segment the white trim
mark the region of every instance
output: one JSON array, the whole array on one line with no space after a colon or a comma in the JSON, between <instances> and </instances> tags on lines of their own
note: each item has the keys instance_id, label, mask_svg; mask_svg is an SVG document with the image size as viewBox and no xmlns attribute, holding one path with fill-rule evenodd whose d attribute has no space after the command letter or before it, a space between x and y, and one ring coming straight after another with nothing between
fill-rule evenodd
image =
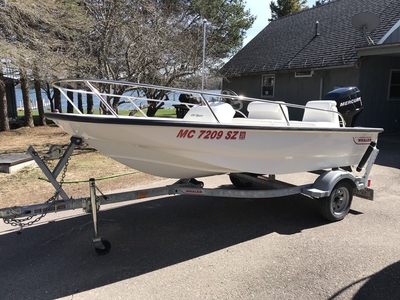
<instances>
[{"instance_id":1,"label":"white trim","mask_svg":"<svg viewBox=\"0 0 400 300\"><path fill-rule=\"evenodd\" d=\"M308 71L296 71L295 74L295 78L308 77L312 77L314 72L315 71L312 70Z\"/></svg>"},{"instance_id":2,"label":"white trim","mask_svg":"<svg viewBox=\"0 0 400 300\"><path fill-rule=\"evenodd\" d=\"M381 55L385 56L394 54L398 55L400 52L400 43L385 43L385 44L369 46L360 48L356 48L356 52L358 57L370 56L374 56Z\"/></svg>"},{"instance_id":3,"label":"white trim","mask_svg":"<svg viewBox=\"0 0 400 300\"><path fill-rule=\"evenodd\" d=\"M377 44L383 44L388 37L397 29L400 27L400 20L380 39Z\"/></svg>"}]
</instances>

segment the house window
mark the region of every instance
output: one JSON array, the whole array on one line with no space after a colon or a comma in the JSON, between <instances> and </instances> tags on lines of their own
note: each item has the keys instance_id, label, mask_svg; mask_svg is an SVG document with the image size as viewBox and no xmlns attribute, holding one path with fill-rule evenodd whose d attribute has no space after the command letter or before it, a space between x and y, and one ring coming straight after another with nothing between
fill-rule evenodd
<instances>
[{"instance_id":1,"label":"house window","mask_svg":"<svg viewBox=\"0 0 400 300\"><path fill-rule=\"evenodd\" d=\"M388 99L391 100L400 100L400 70L391 70L390 82L389 91L389 95Z\"/></svg>"},{"instance_id":2,"label":"house window","mask_svg":"<svg viewBox=\"0 0 400 300\"><path fill-rule=\"evenodd\" d=\"M273 98L274 96L274 91L275 75L263 75L262 78L262 97L266 97Z\"/></svg>"}]
</instances>

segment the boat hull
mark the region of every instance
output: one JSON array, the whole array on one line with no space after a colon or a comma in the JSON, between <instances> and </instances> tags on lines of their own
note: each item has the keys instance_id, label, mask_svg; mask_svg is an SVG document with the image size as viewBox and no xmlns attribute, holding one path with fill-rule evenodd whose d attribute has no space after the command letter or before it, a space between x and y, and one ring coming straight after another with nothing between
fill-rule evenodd
<instances>
[{"instance_id":1,"label":"boat hull","mask_svg":"<svg viewBox=\"0 0 400 300\"><path fill-rule=\"evenodd\" d=\"M95 115L91 116L85 115L57 114L50 113L45 115L71 135L81 137L85 142L98 150L103 154L139 171L158 176L173 178L193 178L228 173L285 174L356 165L361 159L371 141L377 141L378 135L381 129L367 128L317 128L280 126L257 126L241 124L207 123L188 122L181 119L159 119L125 117L117 118Z\"/></svg>"}]
</instances>

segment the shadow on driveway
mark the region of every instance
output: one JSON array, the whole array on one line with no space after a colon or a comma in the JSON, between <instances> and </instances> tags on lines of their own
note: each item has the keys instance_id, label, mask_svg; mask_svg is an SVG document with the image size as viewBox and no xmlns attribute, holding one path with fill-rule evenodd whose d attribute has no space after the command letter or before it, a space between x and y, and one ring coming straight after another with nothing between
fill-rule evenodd
<instances>
[{"instance_id":1,"label":"shadow on driveway","mask_svg":"<svg viewBox=\"0 0 400 300\"><path fill-rule=\"evenodd\" d=\"M112 245L111 253L104 256L96 256L91 240L93 231L90 214L26 229L19 236L14 232L0 236L0 283L2 298L7 299L53 299L92 289L130 278L214 252L227 247L276 232L280 234L294 234L306 229L327 224L319 215L315 204L312 199L300 195L284 198L251 200L222 198L177 196L143 202L120 208L100 211L100 236L109 239Z\"/></svg>"},{"instance_id":2,"label":"shadow on driveway","mask_svg":"<svg viewBox=\"0 0 400 300\"><path fill-rule=\"evenodd\" d=\"M366 282L353 297L353 300L360 300L393 299L400 299L400 262L396 262L373 275L359 280L354 282L348 286L342 289L333 296L328 299L333 300L341 296L341 294L354 285L362 282Z\"/></svg>"}]
</instances>

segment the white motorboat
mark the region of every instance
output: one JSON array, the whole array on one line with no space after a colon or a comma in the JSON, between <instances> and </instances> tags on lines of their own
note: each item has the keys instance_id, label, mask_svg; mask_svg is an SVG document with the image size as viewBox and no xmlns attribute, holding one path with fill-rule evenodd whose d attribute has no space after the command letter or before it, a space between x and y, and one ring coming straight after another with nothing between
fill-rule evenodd
<instances>
[{"instance_id":1,"label":"white motorboat","mask_svg":"<svg viewBox=\"0 0 400 300\"><path fill-rule=\"evenodd\" d=\"M370 143L376 143L382 128L351 127L355 118L362 108L358 89L354 87L333 91L329 100L309 101L305 106L238 96L230 92L214 93L119 81L73 79L58 81L52 85L61 91L74 108L74 113L46 113L46 118L52 120L65 131L73 136L79 137L106 156L110 157L123 164L146 173L164 177L177 178L192 178L230 173L273 174L283 174L346 167L359 164ZM102 108L107 114L96 115L81 113L71 98L72 93L90 94L102 103ZM164 103L162 111L175 113L174 105L182 118L172 117L148 117L141 105L149 101L158 104ZM150 91L159 95L189 95L197 101L180 102L145 97ZM121 103L133 105L128 109L137 112L134 116L120 115L113 110L110 103L116 100ZM296 110L301 110L303 117L299 120L291 120L291 114Z\"/></svg>"}]
</instances>

